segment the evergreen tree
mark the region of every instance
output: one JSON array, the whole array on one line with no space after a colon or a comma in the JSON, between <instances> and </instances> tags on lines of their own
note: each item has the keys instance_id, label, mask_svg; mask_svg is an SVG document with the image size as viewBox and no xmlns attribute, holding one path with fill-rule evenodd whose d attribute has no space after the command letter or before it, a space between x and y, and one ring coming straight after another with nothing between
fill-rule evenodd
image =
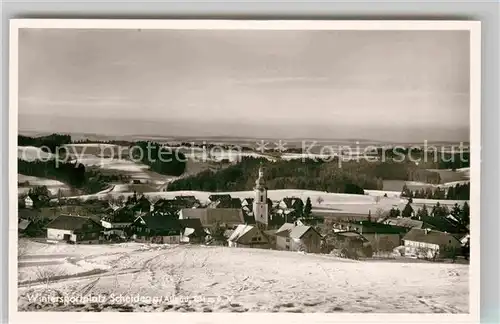
<instances>
[{"instance_id":1,"label":"evergreen tree","mask_svg":"<svg viewBox=\"0 0 500 324\"><path fill-rule=\"evenodd\" d=\"M408 188L406 184L404 184L402 189L401 196L404 197L410 197L410 199L413 195L412 191Z\"/></svg>"},{"instance_id":2,"label":"evergreen tree","mask_svg":"<svg viewBox=\"0 0 500 324\"><path fill-rule=\"evenodd\" d=\"M469 206L467 202L465 202L462 208L461 213L461 218L460 216L461 224L465 227L466 227L470 225L470 210Z\"/></svg>"},{"instance_id":3,"label":"evergreen tree","mask_svg":"<svg viewBox=\"0 0 500 324\"><path fill-rule=\"evenodd\" d=\"M429 215L427 208L428 207L424 204L422 207L421 212L422 217L428 217Z\"/></svg>"},{"instance_id":4,"label":"evergreen tree","mask_svg":"<svg viewBox=\"0 0 500 324\"><path fill-rule=\"evenodd\" d=\"M402 217L409 218L413 216L414 211L410 203L407 203L405 207L402 212Z\"/></svg>"},{"instance_id":5,"label":"evergreen tree","mask_svg":"<svg viewBox=\"0 0 500 324\"><path fill-rule=\"evenodd\" d=\"M311 216L312 206L311 200L310 197L308 197L305 204L303 212L303 216L307 218Z\"/></svg>"},{"instance_id":6,"label":"evergreen tree","mask_svg":"<svg viewBox=\"0 0 500 324\"><path fill-rule=\"evenodd\" d=\"M389 212L389 217L392 218L396 218L400 216L401 214L400 210L396 208L393 207Z\"/></svg>"},{"instance_id":7,"label":"evergreen tree","mask_svg":"<svg viewBox=\"0 0 500 324\"><path fill-rule=\"evenodd\" d=\"M46 186L38 186L31 188L28 193L28 196L32 199L33 203L34 208L40 208L45 206L49 203L50 197L51 196L50 192Z\"/></svg>"},{"instance_id":8,"label":"evergreen tree","mask_svg":"<svg viewBox=\"0 0 500 324\"><path fill-rule=\"evenodd\" d=\"M451 211L451 215L458 219L462 218L461 217L461 209L460 207L456 202Z\"/></svg>"}]
</instances>

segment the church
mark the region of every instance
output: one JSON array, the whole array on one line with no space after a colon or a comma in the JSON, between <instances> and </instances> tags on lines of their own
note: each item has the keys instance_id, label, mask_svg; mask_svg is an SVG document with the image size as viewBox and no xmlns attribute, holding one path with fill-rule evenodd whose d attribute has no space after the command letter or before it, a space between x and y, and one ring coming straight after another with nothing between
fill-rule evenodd
<instances>
[{"instance_id":1,"label":"church","mask_svg":"<svg viewBox=\"0 0 500 324\"><path fill-rule=\"evenodd\" d=\"M267 193L267 189L265 185L264 175L264 171L262 163L259 168L258 177L255 183L254 191L255 197L253 203L253 212L255 221L261 229L266 229L269 224L269 209Z\"/></svg>"}]
</instances>

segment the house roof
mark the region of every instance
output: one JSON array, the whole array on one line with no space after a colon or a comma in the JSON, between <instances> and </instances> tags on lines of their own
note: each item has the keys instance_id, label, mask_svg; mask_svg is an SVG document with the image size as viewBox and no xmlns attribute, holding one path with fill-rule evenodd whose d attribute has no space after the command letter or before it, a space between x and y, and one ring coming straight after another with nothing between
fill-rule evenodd
<instances>
[{"instance_id":1,"label":"house roof","mask_svg":"<svg viewBox=\"0 0 500 324\"><path fill-rule=\"evenodd\" d=\"M278 230L275 229L271 230L265 230L264 233L265 235L270 236L275 236L277 231Z\"/></svg>"},{"instance_id":2,"label":"house roof","mask_svg":"<svg viewBox=\"0 0 500 324\"><path fill-rule=\"evenodd\" d=\"M186 228L200 229L203 230L203 227L200 219L196 218L192 218L190 219L182 219L178 220L181 226L181 227Z\"/></svg>"},{"instance_id":3,"label":"house roof","mask_svg":"<svg viewBox=\"0 0 500 324\"><path fill-rule=\"evenodd\" d=\"M301 225L297 225L290 223L285 223L277 230L275 234L279 236L284 236L292 238L298 239L302 238L303 235L311 229L316 232L313 227L309 226ZM319 233L316 234L320 235Z\"/></svg>"},{"instance_id":4,"label":"house roof","mask_svg":"<svg viewBox=\"0 0 500 324\"><path fill-rule=\"evenodd\" d=\"M182 209L181 214L183 219L188 218L198 218L201 222L204 227L211 226L215 225L218 222L222 224L235 225L244 223L244 219L242 210L237 208L198 208L196 209Z\"/></svg>"},{"instance_id":5,"label":"house roof","mask_svg":"<svg viewBox=\"0 0 500 324\"><path fill-rule=\"evenodd\" d=\"M227 194L213 194L209 196L209 200L213 202L219 200L227 200L231 199L231 195Z\"/></svg>"},{"instance_id":6,"label":"house roof","mask_svg":"<svg viewBox=\"0 0 500 324\"><path fill-rule=\"evenodd\" d=\"M194 218L192 219L183 219L179 220L179 222L181 226L184 230L185 235L188 236L192 235L199 236L205 236L206 234L201 223L200 219Z\"/></svg>"},{"instance_id":7,"label":"house roof","mask_svg":"<svg viewBox=\"0 0 500 324\"><path fill-rule=\"evenodd\" d=\"M347 226L351 229L354 229L358 231L363 234L369 233L384 234L397 234L406 233L407 229L408 228L404 227L375 222L365 221L353 221L349 222L343 221L339 221L335 223L341 224Z\"/></svg>"},{"instance_id":8,"label":"house roof","mask_svg":"<svg viewBox=\"0 0 500 324\"><path fill-rule=\"evenodd\" d=\"M242 207L241 200L238 198L232 198L228 199L222 199L215 201L210 204L210 207L215 208L240 208Z\"/></svg>"},{"instance_id":9,"label":"house roof","mask_svg":"<svg viewBox=\"0 0 500 324\"><path fill-rule=\"evenodd\" d=\"M181 200L198 201L194 195L191 195L187 196L189 195L184 196L180 195L182 196L175 196L175 199L180 200Z\"/></svg>"},{"instance_id":10,"label":"house roof","mask_svg":"<svg viewBox=\"0 0 500 324\"><path fill-rule=\"evenodd\" d=\"M299 204L304 202L299 198L295 197L286 197L282 199L287 208L294 208L296 204Z\"/></svg>"},{"instance_id":11,"label":"house roof","mask_svg":"<svg viewBox=\"0 0 500 324\"><path fill-rule=\"evenodd\" d=\"M345 238L354 239L359 239L365 242L368 242L368 239L367 239L360 233L356 231L345 231L341 232L335 232L334 235L336 236L340 236Z\"/></svg>"},{"instance_id":12,"label":"house roof","mask_svg":"<svg viewBox=\"0 0 500 324\"><path fill-rule=\"evenodd\" d=\"M91 222L96 223L97 227L101 227L101 225L89 217L83 216L64 215L60 215L46 226L48 228L66 230L78 230L82 229L84 224Z\"/></svg>"},{"instance_id":13,"label":"house roof","mask_svg":"<svg viewBox=\"0 0 500 324\"><path fill-rule=\"evenodd\" d=\"M229 238L232 234L234 231L233 229L228 229L224 231L224 237Z\"/></svg>"},{"instance_id":14,"label":"house roof","mask_svg":"<svg viewBox=\"0 0 500 324\"><path fill-rule=\"evenodd\" d=\"M245 198L241 201L243 202L247 202L246 203L251 205L252 203L253 205L254 198Z\"/></svg>"},{"instance_id":15,"label":"house roof","mask_svg":"<svg viewBox=\"0 0 500 324\"><path fill-rule=\"evenodd\" d=\"M191 208L197 205L198 201L197 200L185 199L180 199L176 197L175 199L159 199L154 205L154 210L157 210L165 208L166 209L176 209L187 208Z\"/></svg>"},{"instance_id":16,"label":"house roof","mask_svg":"<svg viewBox=\"0 0 500 324\"><path fill-rule=\"evenodd\" d=\"M449 244L454 241L460 242L456 237L448 233L435 230L421 229L413 228L404 236L403 240L408 241L412 241L440 245L445 245Z\"/></svg>"},{"instance_id":17,"label":"house roof","mask_svg":"<svg viewBox=\"0 0 500 324\"><path fill-rule=\"evenodd\" d=\"M143 220L146 227L152 230L162 231L163 230L181 230L182 228L181 224L179 220L175 218L164 216L157 216L147 215L145 216L141 216L137 217L136 221L139 220Z\"/></svg>"},{"instance_id":18,"label":"house roof","mask_svg":"<svg viewBox=\"0 0 500 324\"><path fill-rule=\"evenodd\" d=\"M414 220L410 218L390 218L392 219L387 219L385 222L386 224L408 228L419 228L421 229L423 225L423 221L418 220Z\"/></svg>"},{"instance_id":19,"label":"house roof","mask_svg":"<svg viewBox=\"0 0 500 324\"><path fill-rule=\"evenodd\" d=\"M19 223L18 224L18 229L23 230L25 230L31 223L31 221L25 219L21 219Z\"/></svg>"},{"instance_id":20,"label":"house roof","mask_svg":"<svg viewBox=\"0 0 500 324\"><path fill-rule=\"evenodd\" d=\"M291 223L284 223L276 232L275 234L277 235L284 236L288 236L288 234L295 225Z\"/></svg>"},{"instance_id":21,"label":"house roof","mask_svg":"<svg viewBox=\"0 0 500 324\"><path fill-rule=\"evenodd\" d=\"M239 224L236 229L233 231L228 239L228 241L236 242L237 241L246 234L251 231L254 227L255 226L249 225L245 225Z\"/></svg>"}]
</instances>

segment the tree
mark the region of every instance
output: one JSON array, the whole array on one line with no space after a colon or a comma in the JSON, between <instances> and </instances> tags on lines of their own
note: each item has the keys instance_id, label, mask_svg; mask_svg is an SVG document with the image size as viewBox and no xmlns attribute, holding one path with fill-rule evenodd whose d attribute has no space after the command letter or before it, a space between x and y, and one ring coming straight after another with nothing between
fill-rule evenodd
<instances>
[{"instance_id":1,"label":"tree","mask_svg":"<svg viewBox=\"0 0 500 324\"><path fill-rule=\"evenodd\" d=\"M424 204L420 210L419 208L416 214L417 219L421 220L422 219L429 216L427 208L425 204Z\"/></svg>"},{"instance_id":2,"label":"tree","mask_svg":"<svg viewBox=\"0 0 500 324\"><path fill-rule=\"evenodd\" d=\"M432 209L431 215L434 217L445 217L449 215L449 212L447 207L445 206L441 206L441 205L438 201L435 206Z\"/></svg>"},{"instance_id":3,"label":"tree","mask_svg":"<svg viewBox=\"0 0 500 324\"><path fill-rule=\"evenodd\" d=\"M370 209L368 215L367 219L370 224L372 222L371 211Z\"/></svg>"},{"instance_id":4,"label":"tree","mask_svg":"<svg viewBox=\"0 0 500 324\"><path fill-rule=\"evenodd\" d=\"M469 206L467 202L465 202L462 208L460 216L461 225L462 225L465 227L470 226L470 210Z\"/></svg>"},{"instance_id":5,"label":"tree","mask_svg":"<svg viewBox=\"0 0 500 324\"><path fill-rule=\"evenodd\" d=\"M37 186L35 187L30 189L28 193L28 196L33 200L33 204L35 208L40 208L47 205L50 199L50 192L46 186Z\"/></svg>"},{"instance_id":6,"label":"tree","mask_svg":"<svg viewBox=\"0 0 500 324\"><path fill-rule=\"evenodd\" d=\"M412 191L410 190L406 184L404 184L402 189L401 196L402 197L407 197L411 198L413 195Z\"/></svg>"},{"instance_id":7,"label":"tree","mask_svg":"<svg viewBox=\"0 0 500 324\"><path fill-rule=\"evenodd\" d=\"M394 208L393 206L389 212L389 217L392 218L396 218L400 216L401 215L401 211L397 208Z\"/></svg>"},{"instance_id":8,"label":"tree","mask_svg":"<svg viewBox=\"0 0 500 324\"><path fill-rule=\"evenodd\" d=\"M324 201L322 197L320 196L318 196L316 201L319 205L320 204Z\"/></svg>"},{"instance_id":9,"label":"tree","mask_svg":"<svg viewBox=\"0 0 500 324\"><path fill-rule=\"evenodd\" d=\"M410 203L408 202L402 212L402 217L409 218L413 216L414 211Z\"/></svg>"},{"instance_id":10,"label":"tree","mask_svg":"<svg viewBox=\"0 0 500 324\"><path fill-rule=\"evenodd\" d=\"M311 216L312 206L311 200L309 196L306 201L306 203L304 207L303 216L307 218Z\"/></svg>"},{"instance_id":11,"label":"tree","mask_svg":"<svg viewBox=\"0 0 500 324\"><path fill-rule=\"evenodd\" d=\"M219 244L225 245L227 243L227 239L224 234L226 229L225 228L220 222L217 222L211 230L210 233L212 235L210 235L214 242L214 243Z\"/></svg>"}]
</instances>

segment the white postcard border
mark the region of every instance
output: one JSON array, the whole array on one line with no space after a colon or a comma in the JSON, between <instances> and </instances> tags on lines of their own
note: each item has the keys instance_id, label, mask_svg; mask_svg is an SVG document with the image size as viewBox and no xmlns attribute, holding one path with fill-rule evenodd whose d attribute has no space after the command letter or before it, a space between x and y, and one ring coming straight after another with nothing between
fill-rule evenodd
<instances>
[{"instance_id":1,"label":"white postcard border","mask_svg":"<svg viewBox=\"0 0 500 324\"><path fill-rule=\"evenodd\" d=\"M306 322L323 323L337 322L342 323L388 323L475 323L479 322L480 296L480 192L481 138L481 26L479 21L449 21L427 20L412 21L398 20L351 20L347 21L307 20L191 20L187 19L169 20L119 19L12 19L10 23L9 76L9 241L9 323L54 323L62 320L74 323L102 323L112 321L123 323L135 323L139 320L165 321L167 319L175 323L185 322L192 323L210 323L233 320L242 323L261 321L285 321L291 323L302 323ZM18 31L22 28L123 29L149 29L216 30L349 30L468 30L470 34L470 101L471 197L470 201L471 219L470 231L471 237L469 292L469 314L372 314L352 313L348 314L322 313L289 314L285 313L166 313L103 313L45 312L17 312L17 305L17 199L17 150L18 116Z\"/></svg>"}]
</instances>

